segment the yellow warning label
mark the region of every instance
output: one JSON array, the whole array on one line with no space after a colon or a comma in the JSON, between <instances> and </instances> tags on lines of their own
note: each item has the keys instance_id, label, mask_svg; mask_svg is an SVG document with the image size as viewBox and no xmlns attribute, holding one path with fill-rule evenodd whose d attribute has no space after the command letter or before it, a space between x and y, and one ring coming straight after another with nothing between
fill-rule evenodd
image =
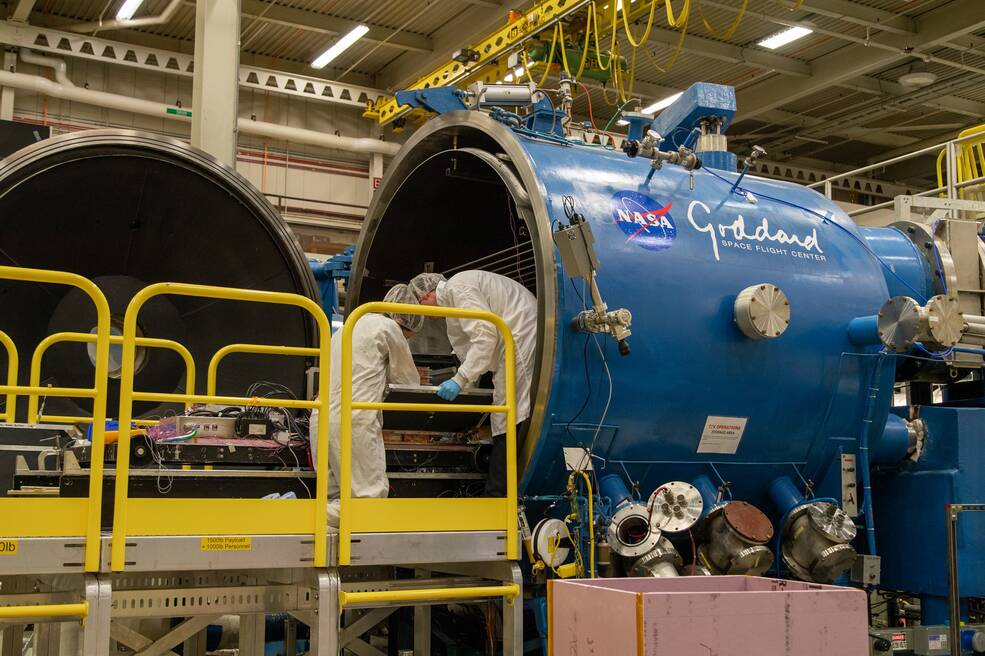
<instances>
[{"instance_id":1,"label":"yellow warning label","mask_svg":"<svg viewBox=\"0 0 985 656\"><path fill-rule=\"evenodd\" d=\"M248 551L252 550L252 542L250 537L244 536L224 536L220 537L201 537L200 544L201 551Z\"/></svg>"},{"instance_id":2,"label":"yellow warning label","mask_svg":"<svg viewBox=\"0 0 985 656\"><path fill-rule=\"evenodd\" d=\"M18 540L0 539L0 556L17 554L18 550Z\"/></svg>"}]
</instances>

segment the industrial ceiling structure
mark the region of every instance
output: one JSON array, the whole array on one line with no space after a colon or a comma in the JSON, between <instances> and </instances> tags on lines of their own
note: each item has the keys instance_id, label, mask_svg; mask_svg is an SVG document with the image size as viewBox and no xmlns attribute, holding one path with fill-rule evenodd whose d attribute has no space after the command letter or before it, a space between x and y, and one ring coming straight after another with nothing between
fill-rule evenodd
<instances>
[{"instance_id":1,"label":"industrial ceiling structure","mask_svg":"<svg viewBox=\"0 0 985 656\"><path fill-rule=\"evenodd\" d=\"M969 0L672 0L669 15L662 6L652 15L649 0L628 2L628 29L617 19L614 38L620 53L634 52L632 69L624 75L624 89L645 107L668 97L701 80L736 86L739 112L728 136L739 154L757 144L768 150L768 174L807 182L945 141L962 129L982 123L985 116L985 1ZM528 0L242 0L242 63L313 79L321 78L389 93L405 87L450 59L452 52L474 44L506 23L510 11L526 12L535 6ZM136 19L123 26L113 19L116 3L105 0L7 0L5 17L39 27L188 54L193 51L195 8L190 0L146 0ZM887 185L876 193L880 200L909 189L934 187L934 159L930 156L867 175ZM619 100L611 82L584 79L589 94L578 93L574 107L575 115L605 122ZM571 24L578 24L593 3L599 18L595 33L604 51L612 30L608 1L570 3L586 6L569 19L569 48L582 48ZM319 71L310 64L328 46L359 23L369 28L364 37ZM801 37L773 49L760 42L792 28L800 28ZM681 16L690 2L689 17L676 27L670 24L674 12ZM653 15L646 41L634 51L629 40L642 37ZM356 91L351 105L356 110L370 94ZM551 40L550 28L539 36Z\"/></svg>"}]
</instances>

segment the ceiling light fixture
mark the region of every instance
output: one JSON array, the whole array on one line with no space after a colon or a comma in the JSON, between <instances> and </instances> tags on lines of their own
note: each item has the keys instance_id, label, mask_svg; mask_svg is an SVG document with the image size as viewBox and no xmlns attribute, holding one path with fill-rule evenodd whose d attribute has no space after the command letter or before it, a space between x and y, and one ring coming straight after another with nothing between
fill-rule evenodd
<instances>
[{"instance_id":1,"label":"ceiling light fixture","mask_svg":"<svg viewBox=\"0 0 985 656\"><path fill-rule=\"evenodd\" d=\"M122 21L126 21L130 20L143 3L145 0L126 0L116 14L116 19Z\"/></svg>"},{"instance_id":2,"label":"ceiling light fixture","mask_svg":"<svg viewBox=\"0 0 985 656\"><path fill-rule=\"evenodd\" d=\"M315 69L322 69L324 67L366 34L370 29L364 25L358 25L341 38L327 50L320 55L312 62L311 67Z\"/></svg>"},{"instance_id":3,"label":"ceiling light fixture","mask_svg":"<svg viewBox=\"0 0 985 656\"><path fill-rule=\"evenodd\" d=\"M682 92L678 92L642 109L642 113L650 114L663 109L671 105L682 96Z\"/></svg>"},{"instance_id":4,"label":"ceiling light fixture","mask_svg":"<svg viewBox=\"0 0 985 656\"><path fill-rule=\"evenodd\" d=\"M803 27L793 27L774 34L758 43L759 46L769 49L774 50L813 33L813 30Z\"/></svg>"}]
</instances>

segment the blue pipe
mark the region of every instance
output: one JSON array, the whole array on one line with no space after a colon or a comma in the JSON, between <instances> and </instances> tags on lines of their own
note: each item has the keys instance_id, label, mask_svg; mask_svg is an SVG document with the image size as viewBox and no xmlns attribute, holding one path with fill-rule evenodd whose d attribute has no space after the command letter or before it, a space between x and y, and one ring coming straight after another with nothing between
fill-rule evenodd
<instances>
[{"instance_id":1,"label":"blue pipe","mask_svg":"<svg viewBox=\"0 0 985 656\"><path fill-rule=\"evenodd\" d=\"M855 318L850 321L848 325L848 336L850 341L857 346L870 346L877 345L881 343L878 330L878 315L870 315Z\"/></svg>"},{"instance_id":2,"label":"blue pipe","mask_svg":"<svg viewBox=\"0 0 985 656\"><path fill-rule=\"evenodd\" d=\"M632 499L630 491L620 474L610 474L600 479L598 483L599 487L598 493L600 497L608 497L613 508L615 508Z\"/></svg>"},{"instance_id":3,"label":"blue pipe","mask_svg":"<svg viewBox=\"0 0 985 656\"><path fill-rule=\"evenodd\" d=\"M707 475L700 475L690 482L699 492L702 498L703 504L701 518L704 518L716 505L718 501L718 489L712 481Z\"/></svg>"}]
</instances>

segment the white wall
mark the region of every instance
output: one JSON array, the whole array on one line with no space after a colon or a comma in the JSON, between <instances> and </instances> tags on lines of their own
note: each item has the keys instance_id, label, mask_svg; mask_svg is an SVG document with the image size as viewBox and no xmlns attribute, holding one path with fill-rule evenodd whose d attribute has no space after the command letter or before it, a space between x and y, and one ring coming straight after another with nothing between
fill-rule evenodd
<instances>
[{"instance_id":1,"label":"white wall","mask_svg":"<svg viewBox=\"0 0 985 656\"><path fill-rule=\"evenodd\" d=\"M294 199L271 199L287 213L317 219L322 218L339 219L351 226L352 220L361 220L372 195L368 156L292 143L241 135L237 168L248 180L265 193ZM51 125L54 135L99 127L130 128L169 136L187 141L190 137L190 123L105 109L18 90L15 94L14 119ZM241 117L352 137L370 137L376 134L375 123L363 117L357 108L249 89L240 89L239 112ZM69 77L77 86L192 108L192 78L140 70L66 57ZM18 62L17 72L51 77L51 70ZM355 233L349 228L340 229L336 226L329 241L355 241ZM311 234L318 230L308 226L302 233Z\"/></svg>"},{"instance_id":2,"label":"white wall","mask_svg":"<svg viewBox=\"0 0 985 656\"><path fill-rule=\"evenodd\" d=\"M897 220L894 211L890 208L885 209L876 210L852 217L857 225L870 227L880 227L888 225ZM866 206L843 201L835 201L837 205L847 213L860 209Z\"/></svg>"}]
</instances>

